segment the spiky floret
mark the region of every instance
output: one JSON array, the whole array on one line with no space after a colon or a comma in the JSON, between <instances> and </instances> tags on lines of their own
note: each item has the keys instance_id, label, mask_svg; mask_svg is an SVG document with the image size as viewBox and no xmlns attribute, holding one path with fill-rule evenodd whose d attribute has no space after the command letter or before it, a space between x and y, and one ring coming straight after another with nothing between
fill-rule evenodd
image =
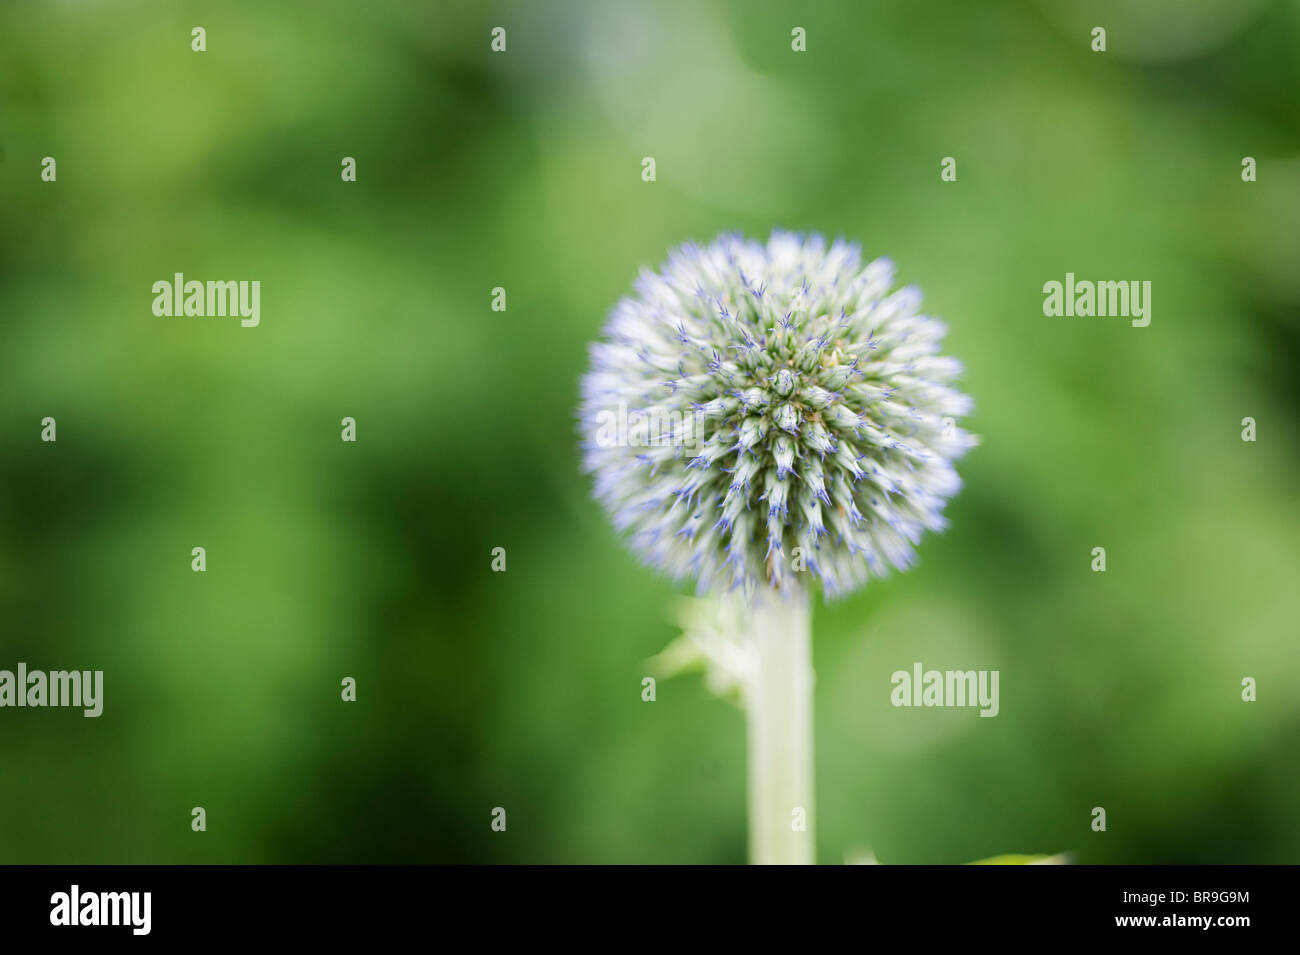
<instances>
[{"instance_id":1,"label":"spiky floret","mask_svg":"<svg viewBox=\"0 0 1300 955\"><path fill-rule=\"evenodd\" d=\"M830 595L844 593L893 568L907 569L922 532L944 528L943 506L961 485L951 462L977 442L955 422L971 411L972 400L951 386L963 369L957 360L938 354L946 326L919 313L920 291L910 286L892 292L893 263L883 258L862 267L858 246L837 240L828 248L821 237L774 232L766 245L727 234L704 247L688 244L673 252L658 272L643 270L631 295L615 305L601 339L590 347L591 367L583 379L581 415L585 468L595 476L595 494L639 555L675 578L696 577L701 587L789 587L810 572Z\"/></svg>"}]
</instances>

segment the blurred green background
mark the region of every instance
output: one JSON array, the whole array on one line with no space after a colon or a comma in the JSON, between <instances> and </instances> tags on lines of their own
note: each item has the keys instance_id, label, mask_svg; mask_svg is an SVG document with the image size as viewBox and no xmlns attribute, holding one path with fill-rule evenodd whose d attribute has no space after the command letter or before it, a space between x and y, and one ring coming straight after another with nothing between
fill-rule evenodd
<instances>
[{"instance_id":1,"label":"blurred green background","mask_svg":"<svg viewBox=\"0 0 1300 955\"><path fill-rule=\"evenodd\" d=\"M0 862L744 862L744 717L690 676L660 682L656 703L640 700L647 659L670 642L673 589L622 548L579 472L573 413L587 345L636 274L677 243L735 229L762 238L775 226L847 236L892 259L951 327L947 350L964 360L983 445L965 460L949 533L924 540L918 568L816 611L818 846L825 863L871 849L883 863L963 862L1002 853L1074 851L1079 862L1300 862L1300 711L1297 363L1300 295L1300 5L1295 2L992 3L562 2L14 2L0 13L0 664L105 670L105 712L0 709ZM889 674L919 660L928 667L1000 669L1001 714L891 708ZM151 283L180 271L195 279L260 279L262 324L153 316ZM1042 287L1065 275L1152 281L1152 323L1044 317ZM357 444L339 441L341 417L357 418ZM1108 27L1108 52L1090 50L1092 26ZM358 182L340 182L341 157L357 158ZM44 416L58 419L58 443L39 441ZM1258 679L1258 703L1240 701L1242 677ZM488 51L493 26L507 28L507 52ZM1090 831L1092 806L1107 808L1108 832ZM958 182L940 182L942 157L957 158ZM207 548L208 572L191 572L191 547ZM1107 547L1108 572L1089 571L1094 546ZM1242 183L1242 156L1258 159L1258 182ZM191 27L207 29L207 53L190 51ZM57 158L57 183L39 180L43 156ZM340 701L342 677L358 680L358 702ZM207 809L207 832L190 831L191 807ZM492 287L508 289L508 311L490 310ZM807 53L791 52L792 27L807 29ZM656 157L658 181L641 181L642 156ZM1257 443L1240 440L1242 417L1257 419ZM508 831L490 831L494 806L507 808ZM489 571L496 546L507 548L508 572Z\"/></svg>"}]
</instances>

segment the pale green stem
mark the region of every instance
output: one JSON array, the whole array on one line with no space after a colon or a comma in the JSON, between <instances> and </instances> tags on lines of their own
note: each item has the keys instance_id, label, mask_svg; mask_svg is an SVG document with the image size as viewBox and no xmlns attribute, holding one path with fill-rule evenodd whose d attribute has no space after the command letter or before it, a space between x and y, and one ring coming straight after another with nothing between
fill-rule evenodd
<instances>
[{"instance_id":1,"label":"pale green stem","mask_svg":"<svg viewBox=\"0 0 1300 955\"><path fill-rule=\"evenodd\" d=\"M744 683L744 699L747 716L750 857L753 864L813 864L815 855L813 791L813 675L811 651L811 607L806 593L781 595L760 591L744 611L743 636L754 668Z\"/></svg>"}]
</instances>

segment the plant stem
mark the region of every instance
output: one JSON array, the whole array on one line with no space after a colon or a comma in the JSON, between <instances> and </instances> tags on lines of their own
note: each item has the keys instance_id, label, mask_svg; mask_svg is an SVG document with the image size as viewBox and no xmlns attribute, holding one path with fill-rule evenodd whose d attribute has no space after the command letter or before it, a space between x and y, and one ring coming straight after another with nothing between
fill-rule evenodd
<instances>
[{"instance_id":1,"label":"plant stem","mask_svg":"<svg viewBox=\"0 0 1300 955\"><path fill-rule=\"evenodd\" d=\"M811 606L807 595L803 592L782 595L762 591L753 598L745 614L745 637L755 669L744 688L747 718L750 858L753 864L813 864L815 853L813 818L813 735L812 698L814 678L811 653Z\"/></svg>"}]
</instances>

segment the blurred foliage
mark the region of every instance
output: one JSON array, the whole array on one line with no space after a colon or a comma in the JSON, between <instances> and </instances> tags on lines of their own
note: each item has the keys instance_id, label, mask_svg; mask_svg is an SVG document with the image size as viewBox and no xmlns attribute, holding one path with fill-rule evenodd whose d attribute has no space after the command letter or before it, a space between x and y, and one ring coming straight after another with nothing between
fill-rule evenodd
<instances>
[{"instance_id":1,"label":"blurred foliage","mask_svg":"<svg viewBox=\"0 0 1300 955\"><path fill-rule=\"evenodd\" d=\"M103 668L106 711L97 721L65 710L0 710L0 862L741 862L745 856L743 717L689 676L661 682L653 705L639 697L647 660L672 639L672 589L623 550L579 475L573 413L587 345L640 266L657 264L672 244L735 229L762 237L774 226L845 235L894 260L951 326L949 350L964 360L983 445L966 460L948 534L924 541L919 568L816 611L818 839L823 862L868 846L889 862L946 862L1073 849L1075 862L1296 862L1300 855L1297 341L1300 325L1300 4L1285 2L1108 5L1109 53L1089 50L1090 7L1071 3L581 2L14 2L0 13L0 666ZM1000 669L1001 714L891 708L889 674L918 660L928 667ZM152 316L150 284L179 271L193 278L261 280L262 326ZM1152 280L1152 323L1043 317L1041 285L1069 270L1082 278ZM508 52L489 53L489 29L507 27ZM43 416L58 418L58 444L38 441ZM39 181L41 157L57 157L58 184ZM357 157L359 181L339 182L341 157ZM359 422L355 446L338 440L343 415ZM1092 547L1107 547L1109 571L1089 572ZM488 572L494 546L508 548L507 573ZM1259 680L1259 702L1240 702L1242 677ZM942 156L958 159L958 182L939 181ZM508 288L508 312L488 309L493 286ZM358 679L358 702L339 701L342 677ZM640 181L642 156L657 157L658 182ZM1259 160L1258 183L1239 179L1244 155ZM1107 808L1108 832L1090 831L1091 807ZM508 832L489 830L492 807L508 809ZM808 52L790 52L792 26L807 29ZM190 572L194 545L207 547L208 572ZM195 805L208 809L208 832L189 831ZM207 53L189 50L194 25L207 29ZM1244 416L1258 420L1258 442L1240 441Z\"/></svg>"}]
</instances>

